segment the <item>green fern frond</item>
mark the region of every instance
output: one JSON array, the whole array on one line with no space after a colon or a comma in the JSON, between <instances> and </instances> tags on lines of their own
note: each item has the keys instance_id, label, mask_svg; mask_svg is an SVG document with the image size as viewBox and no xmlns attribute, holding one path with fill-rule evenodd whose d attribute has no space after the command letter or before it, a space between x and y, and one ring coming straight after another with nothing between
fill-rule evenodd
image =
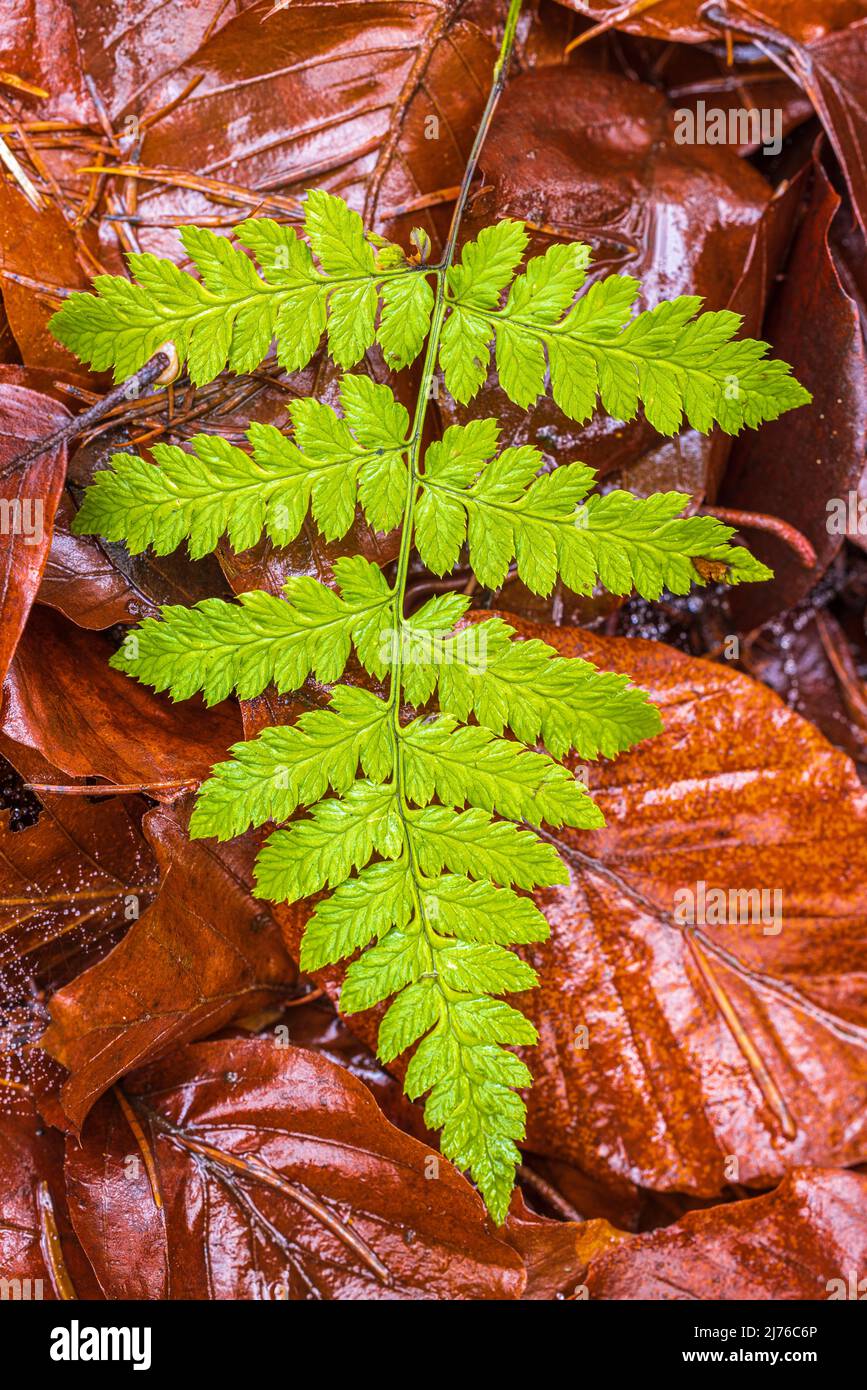
<instances>
[{"instance_id":1,"label":"green fern frond","mask_svg":"<svg viewBox=\"0 0 867 1390\"><path fill-rule=\"evenodd\" d=\"M394 773L394 749L388 722L389 706L385 701L359 687L339 686L333 692L329 709L306 712L292 725L269 728L252 741L233 746L231 759L216 765L210 778L202 785L191 820L190 833L195 838L212 836L224 841L269 821L283 822L301 805L312 805L328 791L347 792L356 778L359 766L370 780L380 783Z\"/></svg>"},{"instance_id":2,"label":"green fern frond","mask_svg":"<svg viewBox=\"0 0 867 1390\"><path fill-rule=\"evenodd\" d=\"M493 419L447 428L442 441L427 449L421 496L415 511L415 540L422 562L437 575L453 570L464 544L468 545L470 565L480 582L493 589L500 588L514 558L519 576L532 591L547 596L558 577L574 592L590 594L598 580L612 593L625 594L635 590L645 598L658 598L665 587L672 593L687 593L693 584L707 582L692 562L696 558L729 557L734 529L709 516L680 517L690 498L672 491L643 499L619 490L585 499L596 475L583 464L573 463L544 473L542 453L530 446L507 449L494 457L498 428ZM769 578L771 572L754 562L750 578Z\"/></svg>"},{"instance_id":3,"label":"green fern frond","mask_svg":"<svg viewBox=\"0 0 867 1390\"><path fill-rule=\"evenodd\" d=\"M284 585L285 600L256 589L240 595L237 603L208 598L189 608L171 604L162 609L160 619L146 619L111 659L111 665L160 691L168 690L174 699L184 699L201 690L208 705L221 701L234 691L241 698L253 698L273 683L280 692L299 689L311 674L324 683L334 682L342 675L353 644L371 672L381 673L380 650L385 649L392 619L393 594L379 568L359 556L338 558L333 569L340 593L306 575L291 579Z\"/></svg>"},{"instance_id":4,"label":"green fern frond","mask_svg":"<svg viewBox=\"0 0 867 1390\"><path fill-rule=\"evenodd\" d=\"M192 556L206 555L226 536L236 550L254 545L265 532L277 546L295 540L308 514L326 540L345 536L360 507L372 528L402 531L393 574L357 555L335 561L333 587L306 576L289 580L280 597L259 591L167 609L129 634L112 664L179 700L201 691L208 702L299 689L310 676L331 689L327 704L234 747L199 790L190 834L227 840L253 826L275 824L256 861L256 892L268 900L296 902L325 891L308 920L300 966L309 971L349 958L340 998L345 1013L391 1001L379 1029L379 1056L388 1064L412 1048L404 1082L451 1160L473 1176L496 1222L506 1217L523 1131L527 1065L510 1049L534 1044L535 1027L504 997L535 986L536 972L514 949L545 941L549 925L530 894L568 879L568 869L538 829L566 825L590 831L604 822L577 768L562 759L612 757L660 730L659 711L627 679L519 636L501 617L470 620L464 594L437 594L410 616L404 611L411 547L434 574L449 574L465 551L478 581L496 590L513 565L529 588L546 595L558 579L577 593L683 593L710 574L736 584L769 575L717 518L682 515L690 499L674 492L641 499L621 491L593 493L594 471L577 461L548 472L533 446L500 449L495 419L452 426L421 455L425 416L436 360L455 399L468 401L488 376L492 345L501 387L523 407L547 388L571 419L586 420L598 402L625 420L640 408L661 432L677 430L684 415L696 429L739 430L809 399L783 363L767 361L765 344L735 339L736 315L698 312L699 301L687 296L633 317L636 282L616 275L585 288L590 252L581 245L556 245L521 268L528 238L522 222L502 221L433 267L410 261L399 248L365 231L358 215L333 195L310 193L301 233L265 218L242 223L234 241L188 227L183 240L199 278L148 255L129 258L135 281L99 276L94 295L72 295L53 320L60 340L98 368L126 376L170 339L195 382L211 380L224 366L251 371L276 339L278 360L290 371L307 364L324 338L336 364L351 367L376 342L393 368L412 362L431 333L413 420L387 387L358 374L342 376L339 411L311 398L291 402L291 435L254 423L245 449L201 435L187 449L157 444L152 461L118 454L89 488L74 528L165 555L186 540ZM339 682L352 655L385 693Z\"/></svg>"},{"instance_id":5,"label":"green fern frond","mask_svg":"<svg viewBox=\"0 0 867 1390\"><path fill-rule=\"evenodd\" d=\"M597 670L591 663L578 658L561 658L554 648L538 639L516 640L515 630L501 618L491 618L456 631L451 627L439 631L425 621L425 610L446 596L438 596L406 622L404 633L403 689L411 705L422 706L435 694L440 709L465 723L472 713L478 723L498 734L508 727L521 742L532 745L540 738L552 755L559 758L574 750L581 758L612 757L662 729L659 714L644 692L629 685L627 677ZM458 603L458 615L470 601L450 594Z\"/></svg>"}]
</instances>

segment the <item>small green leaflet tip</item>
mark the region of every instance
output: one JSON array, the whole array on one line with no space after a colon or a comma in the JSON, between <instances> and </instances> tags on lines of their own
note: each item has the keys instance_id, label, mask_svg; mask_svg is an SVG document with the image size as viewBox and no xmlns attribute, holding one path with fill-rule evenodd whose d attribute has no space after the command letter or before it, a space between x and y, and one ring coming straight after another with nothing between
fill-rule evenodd
<instances>
[{"instance_id":1,"label":"small green leaflet tip","mask_svg":"<svg viewBox=\"0 0 867 1390\"><path fill-rule=\"evenodd\" d=\"M451 396L465 404L481 389L494 365L501 390L523 409L547 391L570 420L586 421L599 405L622 421L642 412L660 433L755 426L811 399L764 343L736 337L741 320L688 296L636 313L637 281L617 275L587 283L591 255L585 245L558 243L527 259L528 228L511 218L482 230L450 265L432 264L428 234L413 230L410 252L365 228L358 213L330 192L310 189L299 228L268 218L247 219L228 237L188 225L181 235L195 275L146 253L128 257L132 278L97 276L93 294L72 294L52 320L57 338L94 367L125 379L170 339L196 385L223 371L252 372L273 348L285 372L299 371L324 348L342 372L337 403L292 399L289 430L253 422L243 449L211 434L151 448L152 459L117 453L88 489L72 528L164 556L185 542L193 558L211 554L224 536L235 551L295 542L308 518L328 542L350 535L359 513L375 532L402 531L396 580L358 553L334 561L332 584L296 575L278 596L261 590L167 607L129 633L111 665L177 700L201 693L207 704L300 690L310 678L331 691L326 703L231 749L198 792L189 833L222 840L273 823L255 866L256 892L265 900L300 903L318 894L301 946L301 968L313 972L347 959L340 1006L347 1013L387 1004L377 1046L385 1065L409 1053L405 1084L450 1159L473 1178L496 1222L506 1218L524 1131L528 1066L512 1049L533 1047L537 1031L513 1001L537 984L536 971L514 950L544 942L550 929L532 894L570 879L543 826L579 834L603 825L601 809L564 759L612 758L661 731L660 711L624 677L520 634L502 617L471 615L466 594L437 593L407 617L405 599L411 547L434 575L451 574L464 553L478 584L495 592L513 572L535 593L548 595L558 581L579 594L685 594L696 584L757 582L771 575L715 516L683 515L691 499L675 491L640 499L625 491L594 492L594 471L577 461L552 470L535 446L503 447L495 418L451 426L421 454L424 408L437 362ZM442 310L422 378L415 422L389 386L351 369L375 346L393 372L415 362L428 339L435 302ZM367 684L341 684L351 665Z\"/></svg>"}]
</instances>

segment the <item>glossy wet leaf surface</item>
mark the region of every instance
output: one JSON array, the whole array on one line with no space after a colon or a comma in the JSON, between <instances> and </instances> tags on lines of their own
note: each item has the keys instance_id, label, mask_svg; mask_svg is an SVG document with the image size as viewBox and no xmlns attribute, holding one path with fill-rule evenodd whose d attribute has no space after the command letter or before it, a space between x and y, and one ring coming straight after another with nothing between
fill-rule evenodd
<instances>
[{"instance_id":1,"label":"glossy wet leaf surface","mask_svg":"<svg viewBox=\"0 0 867 1390\"><path fill-rule=\"evenodd\" d=\"M0 185L0 655L4 676L0 749L0 1276L42 1281L43 1298L774 1300L852 1298L850 1272L865 1270L866 1064L867 515L864 352L867 288L863 6L853 1L705 5L679 0L638 7L554 0L524 6L512 68L470 196L461 240L502 216L526 219L535 255L564 238L589 242L596 267L641 278L647 304L681 293L739 313L813 392L814 405L735 440L690 430L665 441L644 420L569 422L546 398L525 414L490 379L469 409L439 391L425 426L429 442L450 424L496 415L503 445L535 444L549 470L583 459L610 489L689 492L695 508L729 508L744 541L777 571L772 583L654 600L530 593L512 569L496 594L476 585L465 553L446 581L412 562L409 610L449 588L469 593L476 613L513 612L520 634L628 674L661 705L664 733L587 775L607 828L559 833L570 883L537 893L552 940L525 950L543 984L519 999L540 1030L519 1188L504 1227L494 1229L473 1186L440 1156L421 1110L374 1055L375 1015L339 1016L340 969L306 979L295 964L306 908L275 909L251 896L251 866L262 835L224 845L186 839L190 793L232 744L324 704L328 690L311 679L299 694L177 705L107 666L132 626L164 605L266 589L306 575L330 585L338 557L359 552L393 578L400 536L375 532L360 513L341 540L325 543L307 523L291 546L158 557L72 531L83 491L114 454L216 433L240 445L249 420L286 428L288 402L312 395L335 405L339 378L323 352L290 376L269 356L257 372L128 397L90 430L19 468L13 459L106 392L51 336L47 320L97 273L123 274L127 251L151 251L184 264L180 228L196 220L223 234L251 214L296 224L307 188L333 191L408 251L411 227L424 228L437 258L484 101L506 7L500 0L133 5L130 0L41 0L0 14L2 135L25 178L4 165ZM780 108L784 145L771 158L751 136L720 145L677 142L675 112ZM751 921L716 921L706 908L713 889L759 894ZM413 406L417 369L389 375L375 346L358 367ZM42 504L38 535L13 521L25 502ZM678 921L677 910L704 892L705 922ZM607 27L567 54L567 45L608 20Z\"/></svg>"}]
</instances>

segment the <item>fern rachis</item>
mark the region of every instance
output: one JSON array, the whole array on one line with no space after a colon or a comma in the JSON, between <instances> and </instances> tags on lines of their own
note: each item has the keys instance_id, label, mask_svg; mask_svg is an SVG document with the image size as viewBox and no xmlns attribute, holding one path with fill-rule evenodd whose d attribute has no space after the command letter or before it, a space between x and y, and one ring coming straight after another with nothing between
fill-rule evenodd
<instances>
[{"instance_id":1,"label":"fern rachis","mask_svg":"<svg viewBox=\"0 0 867 1390\"><path fill-rule=\"evenodd\" d=\"M545 940L549 925L530 897L534 888L568 881L565 865L533 826L598 827L602 814L562 759L612 757L659 730L658 711L625 678L561 656L540 640L520 641L501 617L463 626L469 599L446 592L407 617L404 594L412 551L437 575L452 571L464 546L479 583L497 589L512 562L529 588L546 595L557 578L580 594L600 583L615 593L685 592L710 571L736 583L769 575L715 517L682 515L689 499L681 494L592 493L593 471L576 462L548 473L536 448L501 448L495 419L452 426L423 453L421 439L436 367L456 400L471 400L488 375L492 351L503 391L526 408L548 387L568 417L584 421L598 404L626 420L640 408L659 431L753 426L809 399L784 364L766 359L766 345L736 338L736 315L704 312L689 295L634 316L636 283L612 275L584 290L589 248L561 243L525 263L526 229L516 219L496 223L457 251L458 230L478 151L503 78L520 4L512 0L495 81L442 260L430 266L425 233L413 233L414 255L368 232L346 203L318 189L309 193L301 232L267 219L247 221L230 239L189 227L183 239L200 279L152 256L129 257L134 280L99 276L95 295L73 294L53 320L58 338L94 366L127 375L171 339L195 383L256 367L276 337L278 360L290 371L306 366L323 338L343 375L339 410L312 399L292 403L290 432L252 424L247 451L203 435L186 449L155 445L152 462L120 453L88 490L74 529L166 554L186 540L193 556L212 552L223 534L240 550L267 533L277 546L295 539L308 512L328 540L347 534L359 507L375 530L402 529L394 579L359 555L336 561L333 588L307 577L289 580L281 597L261 592L167 609L129 635L113 664L180 700L201 690L209 702L300 688L310 675L333 687L328 704L235 748L200 789L190 833L227 839L256 824L277 823L257 862L257 891L264 898L291 903L330 889L311 915L302 946L301 967L311 970L351 956L340 999L346 1013L391 1001L379 1029L379 1055L387 1064L413 1047L404 1082L411 1097L426 1095L425 1120L442 1134L442 1151L475 1179L496 1222L505 1219L523 1132L528 1066L510 1049L533 1045L536 1030L504 997L534 987L536 973L508 947ZM350 370L376 342L395 371L425 355L413 420L387 387ZM386 694L340 682L351 653Z\"/></svg>"}]
</instances>

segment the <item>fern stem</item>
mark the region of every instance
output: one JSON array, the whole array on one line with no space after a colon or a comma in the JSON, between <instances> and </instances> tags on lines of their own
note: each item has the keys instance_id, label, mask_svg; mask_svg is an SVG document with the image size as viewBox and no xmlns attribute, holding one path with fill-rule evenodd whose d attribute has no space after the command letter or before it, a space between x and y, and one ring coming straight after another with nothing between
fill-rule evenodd
<instances>
[{"instance_id":1,"label":"fern stem","mask_svg":"<svg viewBox=\"0 0 867 1390\"><path fill-rule=\"evenodd\" d=\"M394 585L393 618L395 657L390 676L389 696L393 722L394 778L407 855L411 869L410 880L415 918L425 936L430 959L430 972L435 979L444 1007L438 1027L449 1027L460 1043L467 1040L456 1025L450 1004L468 996L448 986L436 969L436 953L448 942L436 932L425 911L421 888L421 875L414 852L408 816L409 806L405 795L400 716L402 671L404 656L402 636L409 562L412 550L414 515L422 470L420 459L425 421L436 369L440 337L447 305L446 295L447 277L455 255L462 220L481 151L505 82L516 33L522 0L511 0L491 88L464 173L454 210L443 256L434 271L436 278L435 300L406 455L408 467L407 493L402 522L402 532Z\"/></svg>"},{"instance_id":2,"label":"fern stem","mask_svg":"<svg viewBox=\"0 0 867 1390\"><path fill-rule=\"evenodd\" d=\"M436 272L435 301L407 452L408 472L407 496L402 522L402 532L394 588L394 632L399 635L404 617L405 591L412 544L414 511L419 489L421 444L437 359L446 303L447 276L454 259L462 220L480 154L505 82L516 35L522 0L510 0L509 8L490 90L464 173L454 210L444 252ZM390 696L394 712L396 732L399 728L400 690L403 659L402 644L398 639L396 658L390 678Z\"/></svg>"},{"instance_id":3,"label":"fern stem","mask_svg":"<svg viewBox=\"0 0 867 1390\"><path fill-rule=\"evenodd\" d=\"M398 630L402 621L407 573L412 544L413 518L418 489L421 443L437 358L446 304L446 284L448 272L453 262L462 220L480 154L505 82L516 35L522 0L510 0L508 11L492 84L464 173L454 210L444 252L435 273L437 281L434 306L407 454L409 476L395 586L395 625ZM399 709L399 691L402 656L399 650L391 681L391 694Z\"/></svg>"}]
</instances>

